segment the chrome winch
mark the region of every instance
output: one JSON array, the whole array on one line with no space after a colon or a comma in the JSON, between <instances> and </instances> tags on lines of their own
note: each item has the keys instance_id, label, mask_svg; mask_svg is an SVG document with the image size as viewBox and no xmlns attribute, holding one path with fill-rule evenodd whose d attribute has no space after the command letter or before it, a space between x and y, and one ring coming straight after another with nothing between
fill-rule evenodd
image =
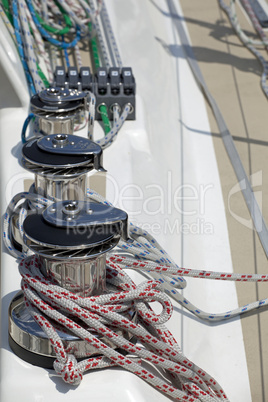
<instances>
[{"instance_id":1,"label":"chrome winch","mask_svg":"<svg viewBox=\"0 0 268 402\"><path fill-rule=\"evenodd\" d=\"M88 173L94 170L99 171L104 171L102 164L102 150L100 146L86 138L68 134L53 134L29 141L23 146L22 153L22 166L35 174L35 192L47 198L60 201L69 199L76 200L84 200L86 196L87 180Z\"/></svg>"},{"instance_id":2,"label":"chrome winch","mask_svg":"<svg viewBox=\"0 0 268 402\"><path fill-rule=\"evenodd\" d=\"M32 96L30 103L31 107L31 112L39 119L39 130L38 135L59 134L64 133L73 135L75 123L81 126L81 128L86 125L88 114L87 93L72 89L64 89L56 87L50 87Z\"/></svg>"},{"instance_id":3,"label":"chrome winch","mask_svg":"<svg viewBox=\"0 0 268 402\"><path fill-rule=\"evenodd\" d=\"M102 150L100 146L86 138L68 134L54 134L39 138L35 138L29 141L23 146L22 153L22 162L23 167L35 175L35 181L30 191L54 201L73 200L85 200L88 184L88 176L91 172L96 171L100 172L105 171L102 165ZM19 206L12 216L12 235L17 247L24 247L19 228L19 215L21 206ZM27 209L31 209L35 208L35 204L28 203Z\"/></svg>"},{"instance_id":4,"label":"chrome winch","mask_svg":"<svg viewBox=\"0 0 268 402\"><path fill-rule=\"evenodd\" d=\"M38 256L40 272L53 283L78 295L85 297L106 293L106 253L117 245L121 237L127 241L128 235L128 217L124 211L110 206L94 202L80 201L63 201L52 204L40 213L34 211L26 217L24 224L25 242L30 250ZM35 365L51 368L55 357L52 345L46 335L30 315L25 305L23 295L20 291L12 301L9 308L9 339L11 347L16 354L23 359ZM77 358L94 355L97 351L87 342L73 335L57 323L56 328L66 348L72 350ZM129 311L129 318L133 320L133 312ZM130 338L130 334L121 332L123 336ZM101 339L106 343L113 347L107 339Z\"/></svg>"}]
</instances>

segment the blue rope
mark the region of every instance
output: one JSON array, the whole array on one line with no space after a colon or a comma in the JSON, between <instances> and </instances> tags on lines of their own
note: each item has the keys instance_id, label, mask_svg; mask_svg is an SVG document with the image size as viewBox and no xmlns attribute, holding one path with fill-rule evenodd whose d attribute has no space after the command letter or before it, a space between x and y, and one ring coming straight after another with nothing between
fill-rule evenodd
<instances>
[{"instance_id":1,"label":"blue rope","mask_svg":"<svg viewBox=\"0 0 268 402\"><path fill-rule=\"evenodd\" d=\"M64 55L67 69L68 68L70 67L70 63L68 54L67 49L64 48ZM62 42L64 42L65 44L64 35L61 36ZM61 21L59 21L59 25L62 25Z\"/></svg>"},{"instance_id":2,"label":"blue rope","mask_svg":"<svg viewBox=\"0 0 268 402\"><path fill-rule=\"evenodd\" d=\"M67 49L64 48L63 51L64 49L64 58L65 56L66 67L68 68L70 67L70 63L68 54ZM61 36L63 43L65 43L64 39L64 35L62 35L62 38Z\"/></svg>"},{"instance_id":3,"label":"blue rope","mask_svg":"<svg viewBox=\"0 0 268 402\"><path fill-rule=\"evenodd\" d=\"M30 122L34 116L33 112L32 114L31 112L25 120L22 128L21 136L21 140L24 145L26 142L26 131Z\"/></svg>"},{"instance_id":4,"label":"blue rope","mask_svg":"<svg viewBox=\"0 0 268 402\"><path fill-rule=\"evenodd\" d=\"M13 17L15 33L16 38L17 42L18 50L21 60L25 73L32 94L35 94L36 92L31 74L30 74L28 66L25 58L22 39L21 36L20 26L18 9L17 4L17 0L12 0Z\"/></svg>"},{"instance_id":5,"label":"blue rope","mask_svg":"<svg viewBox=\"0 0 268 402\"><path fill-rule=\"evenodd\" d=\"M66 63L66 67L69 68L70 67L70 63L68 54L67 49L64 49L64 55Z\"/></svg>"},{"instance_id":6,"label":"blue rope","mask_svg":"<svg viewBox=\"0 0 268 402\"><path fill-rule=\"evenodd\" d=\"M80 28L77 24L77 31L76 36L72 42L68 43L62 42L55 39L42 27L35 14L35 11L32 3L31 0L26 0L29 10L36 25L43 37L48 41L55 46L60 47L64 49L67 49L75 46L78 41L80 40L81 36Z\"/></svg>"}]
</instances>

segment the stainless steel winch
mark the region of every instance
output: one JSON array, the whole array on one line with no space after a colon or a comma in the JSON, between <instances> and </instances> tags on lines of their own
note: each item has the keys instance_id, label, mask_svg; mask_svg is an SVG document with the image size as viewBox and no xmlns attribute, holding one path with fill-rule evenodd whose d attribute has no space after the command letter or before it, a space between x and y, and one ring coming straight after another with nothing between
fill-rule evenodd
<instances>
[{"instance_id":1,"label":"stainless steel winch","mask_svg":"<svg viewBox=\"0 0 268 402\"><path fill-rule=\"evenodd\" d=\"M95 202L79 201L63 201L55 203L43 210L41 214L34 210L24 221L25 242L30 250L38 256L40 264L40 270L44 276L56 284L76 294L84 297L106 293L106 253L118 244L120 238L127 240L128 236L128 218L126 213L119 209ZM9 310L9 338L11 347L18 356L30 363L45 367L52 367L55 356L51 343L45 334L31 317L25 305L21 291L11 302ZM76 337L57 325L57 331L64 342L64 346L72 351L77 358L93 355L97 351L86 342ZM133 319L133 312L128 311L129 318ZM124 336L128 337L131 335L121 332ZM102 339L106 343L110 341Z\"/></svg>"},{"instance_id":2,"label":"stainless steel winch","mask_svg":"<svg viewBox=\"0 0 268 402\"><path fill-rule=\"evenodd\" d=\"M27 142L22 149L22 165L35 175L34 186L29 190L46 198L57 201L68 200L85 200L88 184L88 176L91 172L96 171L100 172L105 171L102 165L102 150L100 146L86 138L69 134L54 134L39 138L35 138ZM21 206L15 211L12 218L12 235L17 247L22 247L23 244L19 229L18 218ZM34 207L31 202L27 208L29 209Z\"/></svg>"},{"instance_id":3,"label":"stainless steel winch","mask_svg":"<svg viewBox=\"0 0 268 402\"><path fill-rule=\"evenodd\" d=\"M46 136L28 141L23 147L22 152L22 166L35 174L35 192L45 197L55 200L84 200L86 195L87 179L88 173L94 170L99 171L104 171L102 164L102 150L100 146L86 138L74 135L61 133Z\"/></svg>"},{"instance_id":4,"label":"stainless steel winch","mask_svg":"<svg viewBox=\"0 0 268 402\"><path fill-rule=\"evenodd\" d=\"M73 89L64 89L56 87L50 87L32 96L30 101L31 111L39 120L39 130L38 135L59 134L64 133L73 135L75 123L82 127L87 124L88 110L87 93Z\"/></svg>"}]
</instances>

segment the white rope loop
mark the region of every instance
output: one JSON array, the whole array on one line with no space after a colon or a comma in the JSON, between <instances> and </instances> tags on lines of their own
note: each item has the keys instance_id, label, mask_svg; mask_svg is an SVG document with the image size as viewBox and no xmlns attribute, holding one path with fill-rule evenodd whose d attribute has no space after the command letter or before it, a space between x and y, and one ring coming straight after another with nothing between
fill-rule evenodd
<instances>
[{"instance_id":1,"label":"white rope loop","mask_svg":"<svg viewBox=\"0 0 268 402\"><path fill-rule=\"evenodd\" d=\"M246 274L238 274L226 272L216 272L204 270L198 270L186 269L178 267L150 234L131 224L130 225L129 231L133 241L132 243L121 241L118 246L132 256L127 258L121 255L116 255L120 250L109 254L107 269L107 273L111 286L115 286L124 291L131 291L128 301L125 295L125 302L115 307L109 306L109 310L122 313L130 308L129 300L135 295L135 307L139 312L140 316L146 320L149 314L144 303L140 304L137 296L138 292L137 288L133 289L132 280L128 279L125 270L126 268L137 270L149 275L155 281L151 282L158 285L153 289L155 297L159 297L158 301L162 304L163 310L161 314L158 318L158 324L165 323L172 311L172 306L167 310L162 292L157 293L161 282L161 290L164 290L167 295L179 303L189 311L201 319L212 321L220 321L229 319L245 313L268 305L268 299L259 300L236 309L222 313L210 313L203 311L193 304L181 294L178 290L184 288L187 283L184 277L188 276L198 278L220 280L228 280L242 282L263 282L268 281L268 275ZM19 216L19 228L21 237L23 237L23 222L27 214L27 207L28 203L32 203L35 208L41 208L52 203L52 201L33 193L20 193L12 199L5 214L3 228L4 243L11 254L16 258L23 258L31 253L28 251L20 252L14 248L11 239L11 219L20 202L24 201L20 209ZM90 199L108 205L112 205L98 194L92 190L88 190L87 194ZM104 294L98 301L100 305L103 299L104 306L107 301ZM120 280L120 274L122 276L123 284ZM116 274L116 279L112 276ZM112 273L108 272L111 268ZM124 275L121 274L124 269ZM102 318L104 323L106 319Z\"/></svg>"},{"instance_id":2,"label":"white rope loop","mask_svg":"<svg viewBox=\"0 0 268 402\"><path fill-rule=\"evenodd\" d=\"M32 203L35 208L39 209L51 204L53 201L34 193L28 192L21 192L12 198L7 208L6 212L4 216L3 227L3 239L5 246L8 250L11 255L16 258L24 258L25 256L24 252L21 252L14 247L11 239L12 237L11 233L12 227L12 218L14 214L20 206L19 215L18 226L20 233L21 238L23 238L23 222L27 215L28 207L28 203Z\"/></svg>"},{"instance_id":3,"label":"white rope loop","mask_svg":"<svg viewBox=\"0 0 268 402\"><path fill-rule=\"evenodd\" d=\"M161 277L166 276L180 275L204 279L225 280L243 282L268 282L268 275L262 274L243 274L224 272L217 272L202 270L197 270L181 268L162 264L158 264L153 261L148 260L138 261L134 259L111 253L110 252L108 260L110 264L113 263L122 268L127 269L127 268L150 273L151 276L155 276L155 273L159 273ZM220 321L232 318L268 305L268 298L257 301L227 312L214 314L205 312L193 304L174 288L171 281L165 281L161 279L162 288L167 294L200 319L204 319L210 321Z\"/></svg>"},{"instance_id":4,"label":"white rope loop","mask_svg":"<svg viewBox=\"0 0 268 402\"><path fill-rule=\"evenodd\" d=\"M139 376L158 389L177 400L184 401L198 401L194 395L199 394L205 396L207 401L227 400L224 392L214 379L187 359L178 348L172 346L175 342L167 329L161 325L161 317L154 315L149 308L144 317L140 316L140 323L145 318L149 324L148 330L143 326L114 311L114 306L120 302L125 303L125 299L129 302L131 291L135 302L135 296L139 304L156 300L166 304L168 308L171 304L165 295L159 297L160 291L156 289L158 285L151 281L138 287L126 276L122 269L117 269L119 275L113 275L113 280L118 277L118 284L122 287L132 287L128 292L124 291L95 297L83 298L53 284L43 277L39 270L39 263L36 255L21 261L19 268L22 278L22 287L27 305L32 316L45 332L53 345L57 358L55 364L55 371L61 375L64 381L74 385L79 384L85 371L96 367L108 367L115 364ZM109 347L87 330L88 327L93 329L105 337L110 339L117 347L137 356L171 372L183 382L193 383L195 387L181 390L141 367L130 358ZM105 359L96 358L86 359L78 363L73 355L72 351L66 351L59 336L49 320L54 320L79 337L90 343ZM108 326L103 324L101 317L111 324L135 334L142 346L134 344L115 332ZM76 322L72 317L77 318L86 324L85 328ZM117 268L109 268L111 274ZM172 314L167 311L166 319ZM153 336L151 332L156 332L158 336Z\"/></svg>"},{"instance_id":5,"label":"white rope loop","mask_svg":"<svg viewBox=\"0 0 268 402\"><path fill-rule=\"evenodd\" d=\"M83 378L83 376L80 370L79 369L78 363L74 355L68 354L66 363L61 362L56 359L53 364L54 369L57 374L61 375L61 376L66 383L76 386L79 385Z\"/></svg>"}]
</instances>

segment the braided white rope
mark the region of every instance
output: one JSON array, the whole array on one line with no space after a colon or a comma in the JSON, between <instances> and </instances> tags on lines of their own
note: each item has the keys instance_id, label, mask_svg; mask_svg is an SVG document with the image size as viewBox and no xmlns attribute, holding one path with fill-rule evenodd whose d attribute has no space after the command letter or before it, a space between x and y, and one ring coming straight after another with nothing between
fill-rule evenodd
<instances>
[{"instance_id":1,"label":"braided white rope","mask_svg":"<svg viewBox=\"0 0 268 402\"><path fill-rule=\"evenodd\" d=\"M205 312L195 306L172 286L166 281L161 280L162 275L173 277L173 275L187 276L195 278L221 280L243 282L268 282L268 275L260 274L243 274L223 272L216 272L204 270L198 270L179 268L162 264L157 264L149 260L139 261L135 259L122 256L114 255L114 253L109 253L109 261L114 262L123 268L127 268L152 273L158 273L159 279L162 283L162 287L169 296L171 297L196 316L209 321L220 321L230 319L248 312L268 305L268 299L265 299L257 301L236 309L223 313L214 314Z\"/></svg>"},{"instance_id":2,"label":"braided white rope","mask_svg":"<svg viewBox=\"0 0 268 402\"><path fill-rule=\"evenodd\" d=\"M224 280L228 280L240 282L266 282L268 279L268 275L264 274L240 274L225 272L215 272L204 270L195 270L180 268L161 247L155 239L146 231L130 223L129 230L130 237L135 241L131 243L120 240L119 245L120 249L132 254L134 258L126 258L122 255L118 256L116 249L109 254L111 261L115 261L119 266L134 269L138 267L140 271L147 273L162 284L162 287L167 294L196 316L209 321L218 321L227 320L243 314L247 312L256 310L260 308L268 305L268 299L259 300L231 311L216 314L204 312L194 305L181 294L177 289L182 289L186 287L187 283L184 277L187 276L206 279ZM106 199L89 188L86 193L90 199L103 203L107 205L111 205Z\"/></svg>"},{"instance_id":3,"label":"braided white rope","mask_svg":"<svg viewBox=\"0 0 268 402\"><path fill-rule=\"evenodd\" d=\"M219 0L219 4L226 14L231 24L238 36L241 41L255 56L260 62L263 70L261 78L261 86L264 93L267 98L268 96L268 87L267 83L268 69L268 63L263 56L260 51L255 48L251 39L247 37L245 33L242 30L239 24L235 10L235 1L231 0L230 6L227 6L223 0ZM267 43L266 40L261 43L267 47Z\"/></svg>"},{"instance_id":4,"label":"braided white rope","mask_svg":"<svg viewBox=\"0 0 268 402\"><path fill-rule=\"evenodd\" d=\"M111 278L111 285L116 285L119 291L99 296L83 298L72 293L50 282L43 277L38 268L38 259L34 256L20 262L19 268L22 278L22 289L24 293L26 304L32 316L45 332L53 345L57 358L54 365L56 372L62 376L63 380L71 384L78 385L85 371L95 367L117 365L137 375L161 391L179 401L220 401L228 399L219 384L209 375L186 358L175 345L176 341L163 325L170 317L172 313L172 305L167 297L161 291L157 282L149 281L137 286L131 280L122 269L113 264L108 263L107 272L107 282ZM78 363L73 354L67 353L63 346L62 342L51 323L51 319L59 323L80 338L90 343L104 358L96 358L86 359ZM123 355L118 351L109 347L87 330L86 327L90 327L100 334L108 338L118 347L173 374L174 378L181 383L181 390L140 366L129 357ZM126 305L132 306L133 302L140 321L137 324L120 314L121 310L125 310ZM112 330L110 325L126 330L137 337L142 346L133 343ZM157 315L148 307L147 302L157 301L161 304L163 309L161 314ZM77 324L77 318L86 325Z\"/></svg>"},{"instance_id":5,"label":"braided white rope","mask_svg":"<svg viewBox=\"0 0 268 402\"><path fill-rule=\"evenodd\" d=\"M128 104L126 104L123 109L122 113L119 119L113 127L110 132L106 134L106 136L99 140L95 141L97 143L104 149L111 145L112 142L116 137L119 131L126 120L130 112L130 105Z\"/></svg>"},{"instance_id":6,"label":"braided white rope","mask_svg":"<svg viewBox=\"0 0 268 402\"><path fill-rule=\"evenodd\" d=\"M63 378L66 382L77 384L81 381L83 372L94 367L107 367L113 364L119 365L141 377L157 388L178 400L196 400L194 399L185 399L185 393L205 401L218 400L224 392L216 387L212 393L202 374L203 383L200 389L200 381L192 371L192 362L185 367L177 366L181 361L176 359L181 353L178 346L170 334L166 337L167 332L163 325L171 315L172 307L169 301L160 291L160 285L166 292L170 289L174 298L190 311L199 317L216 321L222 319L226 319L267 304L267 300L263 301L223 314L212 315L199 310L188 301L167 282L162 280L158 282L150 281L136 287L126 275L124 270L128 268L151 274L155 273L161 278L164 274L166 278L181 275L203 278L245 281L268 281L268 275L248 275L210 272L185 269L176 267L166 253L160 251L160 247L152 237L134 226L132 226L130 232L146 249L146 254L152 261L140 261L110 253L107 263L107 278L110 285L122 290L118 293L114 293L88 298L81 298L45 280L41 275L38 268L38 261L36 257L31 257L31 264L28 259L21 262L20 269L23 279L22 288L25 294L26 302L34 318L45 330L49 338L58 351L55 369ZM118 348L122 348L142 359L152 361L152 352L154 363L178 376L181 386L179 390L166 384L161 380L145 370L137 369L137 364L132 362L130 358L123 357L116 351L108 348L82 327L77 325L75 321L66 317L64 312L73 314L98 332L110 338ZM92 344L107 359L87 359L79 364L71 353L67 353L64 349L60 339L50 323L49 318L57 321L72 331L76 335ZM146 341L148 350L141 348L112 332L109 326L114 324L130 332L137 337L142 344ZM133 304L133 299L143 326L134 324L119 315L130 307L129 303ZM46 204L48 200L24 193L12 201L11 210L21 200L27 197L41 205ZM156 316L143 302L158 301L164 307L161 316ZM148 339L148 334L144 335L144 325L151 325L156 322L154 328L161 340ZM105 199L93 191L88 190L88 194L91 199L109 204ZM160 255L162 260L169 261L165 264L157 264L153 261L158 259ZM127 250L135 255L140 248L136 244L134 249ZM97 321L92 311L99 314ZM27 272L23 269L29 269L29 264L31 273ZM158 350L152 351L153 345ZM36 307L42 312L37 312ZM122 303L118 304L119 299ZM99 307L95 305L96 301Z\"/></svg>"},{"instance_id":7,"label":"braided white rope","mask_svg":"<svg viewBox=\"0 0 268 402\"><path fill-rule=\"evenodd\" d=\"M82 7L81 6L79 2L75 0L67 0L67 3L69 6L81 20L85 20L86 18L86 14L84 8ZM83 21L84 23L86 22L84 21Z\"/></svg>"},{"instance_id":8,"label":"braided white rope","mask_svg":"<svg viewBox=\"0 0 268 402\"><path fill-rule=\"evenodd\" d=\"M0 13L1 17L7 28L9 32L12 37L14 42L16 43L16 40L15 33L14 29L6 15L3 7L1 3L0 4Z\"/></svg>"},{"instance_id":9,"label":"braided white rope","mask_svg":"<svg viewBox=\"0 0 268 402\"><path fill-rule=\"evenodd\" d=\"M49 56L45 48L44 42L42 37L33 20L31 14L28 9L24 1L24 6L27 17L27 18L32 29L36 44L41 56L43 59L45 63L46 69L47 69L48 79L50 83L53 82L53 73L51 67L50 61L49 60Z\"/></svg>"},{"instance_id":10,"label":"braided white rope","mask_svg":"<svg viewBox=\"0 0 268 402\"><path fill-rule=\"evenodd\" d=\"M119 106L113 106L113 123L114 127L118 122L120 117L119 109Z\"/></svg>"},{"instance_id":11,"label":"braided white rope","mask_svg":"<svg viewBox=\"0 0 268 402\"><path fill-rule=\"evenodd\" d=\"M56 3L52 0L47 0L47 3L49 8L54 15L58 17L61 16L61 12ZM50 24L52 19L50 19L49 18Z\"/></svg>"},{"instance_id":12,"label":"braided white rope","mask_svg":"<svg viewBox=\"0 0 268 402\"><path fill-rule=\"evenodd\" d=\"M236 31L239 35L245 44L247 43L254 46L264 46L268 44L268 40L267 38L263 38L263 40L255 40L250 37L247 35L245 33L242 29L239 22L236 11L235 6L236 0L231 0L230 3L229 7L230 9L230 17L232 18L234 26Z\"/></svg>"},{"instance_id":13,"label":"braided white rope","mask_svg":"<svg viewBox=\"0 0 268 402\"><path fill-rule=\"evenodd\" d=\"M65 0L58 0L59 3L64 9L75 23L80 26L81 29L85 34L88 30L88 28L84 23L76 14L72 9L67 3Z\"/></svg>"},{"instance_id":14,"label":"braided white rope","mask_svg":"<svg viewBox=\"0 0 268 402\"><path fill-rule=\"evenodd\" d=\"M25 10L26 9L26 5L24 0L18 0L18 5L20 13L20 18L23 36L22 34L22 38L24 43L24 48L26 55L26 59L29 66L29 70L32 76L34 85L37 92L43 91L44 87L44 86L42 81L39 76L36 65L37 60L33 49L29 27Z\"/></svg>"},{"instance_id":15,"label":"braided white rope","mask_svg":"<svg viewBox=\"0 0 268 402\"><path fill-rule=\"evenodd\" d=\"M48 4L47 0L42 0L42 16L44 20L44 21L48 21L49 17L48 19Z\"/></svg>"},{"instance_id":16,"label":"braided white rope","mask_svg":"<svg viewBox=\"0 0 268 402\"><path fill-rule=\"evenodd\" d=\"M55 70L58 64L57 59L57 48L53 45L50 43L48 44L50 53L50 58L53 71L54 70Z\"/></svg>"},{"instance_id":17,"label":"braided white rope","mask_svg":"<svg viewBox=\"0 0 268 402\"><path fill-rule=\"evenodd\" d=\"M83 7L83 11L85 10L87 15L89 15L89 20L91 20L94 24L95 26L96 20L96 16L98 15L96 11L95 13L84 0L79 0L80 5Z\"/></svg>"},{"instance_id":18,"label":"braided white rope","mask_svg":"<svg viewBox=\"0 0 268 402\"><path fill-rule=\"evenodd\" d=\"M76 61L78 69L80 69L83 65L82 59L80 51L78 44L76 44L74 48Z\"/></svg>"},{"instance_id":19,"label":"braided white rope","mask_svg":"<svg viewBox=\"0 0 268 402\"><path fill-rule=\"evenodd\" d=\"M122 60L120 55L116 41L112 27L108 12L104 1L103 0L102 12L104 19L104 23L107 29L108 39L109 40L115 56L117 64L119 68L122 68L123 66Z\"/></svg>"},{"instance_id":20,"label":"braided white rope","mask_svg":"<svg viewBox=\"0 0 268 402\"><path fill-rule=\"evenodd\" d=\"M244 274L237 274L222 272L216 272L201 270L196 270L186 269L178 267L150 234L131 224L130 223L129 230L132 242L126 242L122 240L119 243L119 249L133 255L133 258L127 258L122 255L118 256L118 248L110 254L110 263L115 262L118 266L136 269L149 275L161 283L163 288L167 294L199 318L211 321L217 321L226 320L245 313L268 305L268 299L260 300L227 312L215 314L204 312L195 306L180 293L177 289L183 289L187 283L183 276L188 276L208 279L225 280L230 280L244 282L252 281L257 282L264 282L268 280L268 275ZM52 201L32 193L20 193L11 200L4 217L3 230L3 237L4 243L10 254L17 258L25 258L25 252L21 252L15 248L12 242L11 227L11 219L15 211L17 211L19 205L19 220L18 224L21 238L23 238L23 221L27 215L28 203L32 203L34 208L42 208L52 203ZM88 190L87 194L89 198L95 201L111 205L108 201L92 190ZM21 201L25 203L20 205Z\"/></svg>"},{"instance_id":21,"label":"braided white rope","mask_svg":"<svg viewBox=\"0 0 268 402\"><path fill-rule=\"evenodd\" d=\"M108 54L107 46L104 40L104 36L101 29L100 25L96 17L95 22L95 28L99 46L100 48L100 52L102 60L105 66L108 68L111 66L110 58ZM91 0L89 0L90 8L94 13L95 8L94 7L94 2Z\"/></svg>"},{"instance_id":22,"label":"braided white rope","mask_svg":"<svg viewBox=\"0 0 268 402\"><path fill-rule=\"evenodd\" d=\"M251 6L250 2L247 0L242 0L242 3L247 12L248 15L256 31L260 37L261 39L260 43L263 45L265 45L267 48L268 43L268 39L265 32L262 27L254 11ZM232 0L233 2L236 0Z\"/></svg>"}]
</instances>

